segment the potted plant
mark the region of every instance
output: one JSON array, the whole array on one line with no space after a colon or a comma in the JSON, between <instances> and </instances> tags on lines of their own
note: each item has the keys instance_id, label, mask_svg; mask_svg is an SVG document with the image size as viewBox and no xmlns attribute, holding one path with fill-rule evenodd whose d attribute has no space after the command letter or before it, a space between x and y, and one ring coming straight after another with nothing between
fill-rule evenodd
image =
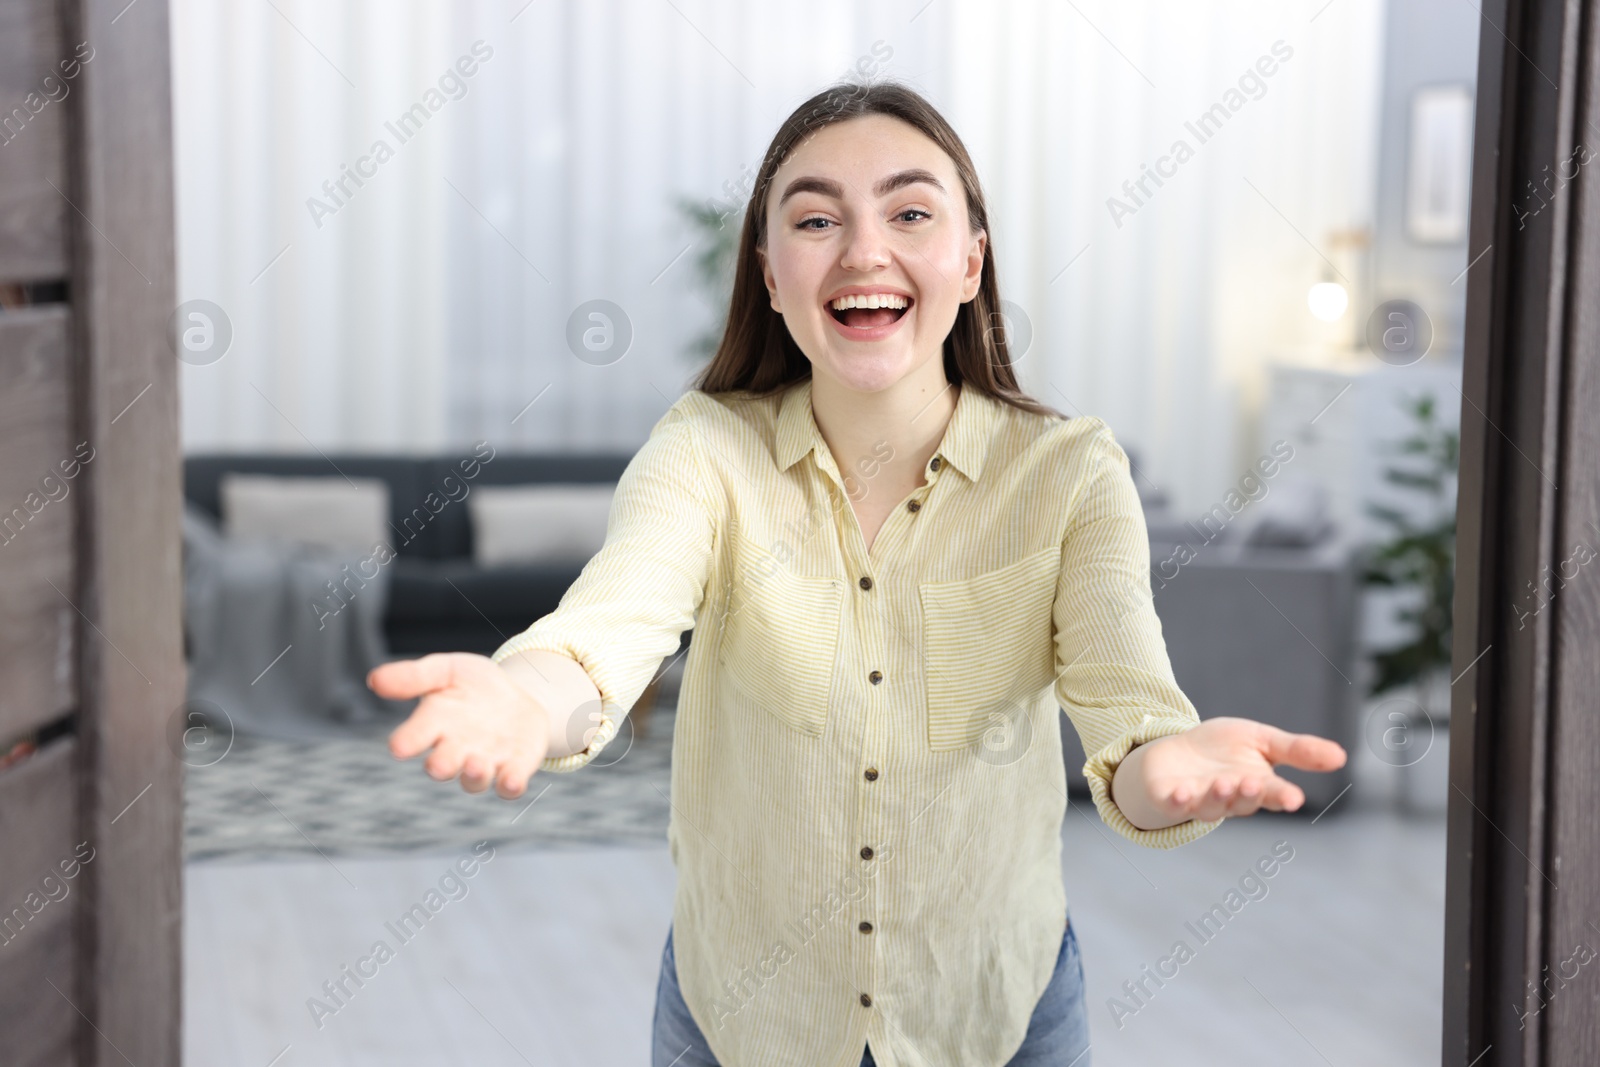
<instances>
[{"instance_id":1,"label":"potted plant","mask_svg":"<svg viewBox=\"0 0 1600 1067\"><path fill-rule=\"evenodd\" d=\"M742 218L742 205L706 203L680 197L676 206L694 234L694 287L705 299L715 315L712 325L692 339L684 351L685 356L699 363L710 359L719 345L726 326L726 317L731 296L733 268Z\"/></svg>"},{"instance_id":2,"label":"potted plant","mask_svg":"<svg viewBox=\"0 0 1600 1067\"><path fill-rule=\"evenodd\" d=\"M1450 698L1451 632L1456 524L1455 497L1460 433L1439 423L1434 398L1426 395L1401 402L1412 421L1412 433L1394 444L1394 463L1384 470L1384 481L1413 495L1416 505L1406 509L1370 502L1366 512L1389 529L1387 537L1369 548L1362 572L1363 585L1409 594L1396 616L1410 632L1407 640L1374 652L1371 697L1409 688L1416 699L1393 701L1381 759L1403 768L1401 802L1406 809L1418 809L1419 775L1439 779L1447 792L1447 740ZM1412 770L1436 748L1427 771ZM1432 796L1442 791L1434 787L1425 791Z\"/></svg>"}]
</instances>

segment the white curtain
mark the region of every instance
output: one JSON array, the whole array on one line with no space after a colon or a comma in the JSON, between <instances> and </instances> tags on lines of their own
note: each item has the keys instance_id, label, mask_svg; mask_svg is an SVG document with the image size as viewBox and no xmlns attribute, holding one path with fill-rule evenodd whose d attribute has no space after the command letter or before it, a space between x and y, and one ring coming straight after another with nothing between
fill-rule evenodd
<instances>
[{"instance_id":1,"label":"white curtain","mask_svg":"<svg viewBox=\"0 0 1600 1067\"><path fill-rule=\"evenodd\" d=\"M780 121L807 97L867 61L924 92L968 143L987 191L1003 295L1026 315L1034 339L1018 370L1026 389L1060 409L1104 416L1183 509L1203 509L1250 463L1264 366L1274 355L1327 342L1306 310L1305 290L1325 273L1331 231L1370 225L1382 47L1382 0L1176 3L1103 0L915 0L902 4L732 2L728 0L479 0L451 5L340 0L272 0L235 6L172 0L181 297L218 303L233 323L233 346L220 362L182 367L185 447L200 449L430 450L483 438L510 448L633 450L696 368L681 352L712 316L691 287L692 235L672 206L677 196L716 201L756 166ZM570 313L595 298L622 306L634 333L627 356L602 367L575 358L565 342ZM1281 42L1278 54L1204 143L1187 130ZM1170 175L1118 219L1106 204L1158 163ZM421 104L420 129L403 141L386 126ZM345 166L371 175L338 189ZM1182 138L1194 155L1161 163ZM378 139L393 149L381 163L370 158Z\"/></svg>"}]
</instances>

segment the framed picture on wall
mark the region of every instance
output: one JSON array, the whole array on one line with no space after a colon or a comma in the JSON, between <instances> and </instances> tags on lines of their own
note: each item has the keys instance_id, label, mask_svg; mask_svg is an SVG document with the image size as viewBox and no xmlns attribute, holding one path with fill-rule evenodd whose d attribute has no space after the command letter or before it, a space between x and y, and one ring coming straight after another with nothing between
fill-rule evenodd
<instances>
[{"instance_id":1,"label":"framed picture on wall","mask_svg":"<svg viewBox=\"0 0 1600 1067\"><path fill-rule=\"evenodd\" d=\"M1433 244L1463 243L1467 236L1473 120L1473 94L1468 84L1449 84L1419 88L1412 97L1406 192L1406 228L1408 237L1415 242Z\"/></svg>"}]
</instances>

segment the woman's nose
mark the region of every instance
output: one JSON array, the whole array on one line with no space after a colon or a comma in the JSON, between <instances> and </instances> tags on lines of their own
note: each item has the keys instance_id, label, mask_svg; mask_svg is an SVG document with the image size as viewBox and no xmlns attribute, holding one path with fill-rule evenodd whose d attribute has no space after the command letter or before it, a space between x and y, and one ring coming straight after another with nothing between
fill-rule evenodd
<instances>
[{"instance_id":1,"label":"woman's nose","mask_svg":"<svg viewBox=\"0 0 1600 1067\"><path fill-rule=\"evenodd\" d=\"M881 225L874 221L852 223L847 231L847 241L840 265L848 269L865 270L887 264L890 258L891 247L890 242L891 235Z\"/></svg>"}]
</instances>

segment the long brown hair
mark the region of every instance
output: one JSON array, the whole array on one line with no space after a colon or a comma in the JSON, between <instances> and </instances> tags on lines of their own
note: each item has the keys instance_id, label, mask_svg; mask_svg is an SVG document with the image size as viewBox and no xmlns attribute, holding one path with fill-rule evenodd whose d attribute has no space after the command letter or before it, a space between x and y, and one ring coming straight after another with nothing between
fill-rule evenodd
<instances>
[{"instance_id":1,"label":"long brown hair","mask_svg":"<svg viewBox=\"0 0 1600 1067\"><path fill-rule=\"evenodd\" d=\"M806 100L784 121L769 146L746 209L736 259L734 281L725 328L717 351L690 386L706 393L741 391L765 395L811 376L811 365L791 336L781 315L772 309L759 255L766 246L766 210L775 173L803 141L830 125L863 115L882 114L905 121L936 143L954 162L964 191L972 234L988 228L987 209L976 170L962 141L938 111L914 89L892 81L871 83L840 82ZM979 292L961 305L943 348L944 372L952 384L973 387L996 399L1022 409L1063 419L1067 416L1024 393L1017 384L1001 312L992 233L985 246Z\"/></svg>"}]
</instances>

